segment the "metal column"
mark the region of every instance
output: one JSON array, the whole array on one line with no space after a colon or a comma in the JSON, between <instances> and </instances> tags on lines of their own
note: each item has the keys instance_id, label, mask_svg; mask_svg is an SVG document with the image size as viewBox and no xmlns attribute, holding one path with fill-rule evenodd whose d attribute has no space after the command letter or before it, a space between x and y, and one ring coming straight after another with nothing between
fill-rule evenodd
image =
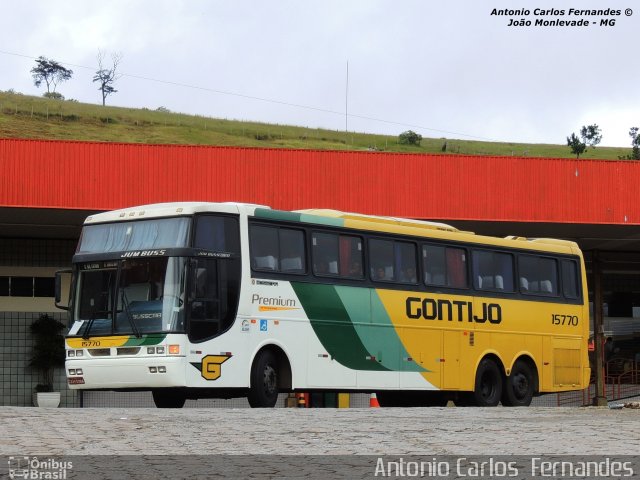
<instances>
[{"instance_id":1,"label":"metal column","mask_svg":"<svg viewBox=\"0 0 640 480\"><path fill-rule=\"evenodd\" d=\"M593 303L594 325L595 366L596 370L595 374L596 382L595 395L593 399L593 405L598 406L607 406L607 401L605 389L604 369L603 328L603 302L602 279L602 272L601 263L599 258L598 251L594 251L592 258L592 269L594 294Z\"/></svg>"}]
</instances>

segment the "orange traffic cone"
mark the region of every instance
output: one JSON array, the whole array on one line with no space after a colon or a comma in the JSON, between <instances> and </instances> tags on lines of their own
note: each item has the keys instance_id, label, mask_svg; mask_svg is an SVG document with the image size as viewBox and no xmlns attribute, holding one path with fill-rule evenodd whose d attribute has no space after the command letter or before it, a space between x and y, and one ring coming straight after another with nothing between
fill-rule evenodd
<instances>
[{"instance_id":1,"label":"orange traffic cone","mask_svg":"<svg viewBox=\"0 0 640 480\"><path fill-rule=\"evenodd\" d=\"M376 393L371 393L370 398L370 408L380 408L380 405L378 401Z\"/></svg>"},{"instance_id":2,"label":"orange traffic cone","mask_svg":"<svg viewBox=\"0 0 640 480\"><path fill-rule=\"evenodd\" d=\"M306 397L304 393L299 393L295 395L297 395L297 397L298 405L297 403L298 408L306 408Z\"/></svg>"}]
</instances>

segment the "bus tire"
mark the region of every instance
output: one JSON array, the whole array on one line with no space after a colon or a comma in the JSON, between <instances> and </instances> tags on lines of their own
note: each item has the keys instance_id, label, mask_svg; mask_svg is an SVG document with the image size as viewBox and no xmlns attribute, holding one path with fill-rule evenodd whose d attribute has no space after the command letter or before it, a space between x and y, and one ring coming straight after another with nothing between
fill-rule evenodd
<instances>
[{"instance_id":1,"label":"bus tire","mask_svg":"<svg viewBox=\"0 0 640 480\"><path fill-rule=\"evenodd\" d=\"M248 396L249 405L253 408L272 408L276 403L278 396L278 367L275 355L269 350L265 350L260 352L254 361L252 368L250 382L250 390Z\"/></svg>"},{"instance_id":2,"label":"bus tire","mask_svg":"<svg viewBox=\"0 0 640 480\"><path fill-rule=\"evenodd\" d=\"M482 407L493 407L498 405L500 401L502 393L502 375L497 363L489 358L484 358L479 365L476 374L475 387L472 395L474 405Z\"/></svg>"},{"instance_id":3,"label":"bus tire","mask_svg":"<svg viewBox=\"0 0 640 480\"><path fill-rule=\"evenodd\" d=\"M185 405L186 398L183 392L173 389L162 389L158 390L153 390L152 394L154 402L157 408L181 408Z\"/></svg>"},{"instance_id":4,"label":"bus tire","mask_svg":"<svg viewBox=\"0 0 640 480\"><path fill-rule=\"evenodd\" d=\"M522 360L518 360L514 365L509 376L506 379L501 403L505 406L530 406L533 397L535 388L535 375L533 370L529 364Z\"/></svg>"}]
</instances>

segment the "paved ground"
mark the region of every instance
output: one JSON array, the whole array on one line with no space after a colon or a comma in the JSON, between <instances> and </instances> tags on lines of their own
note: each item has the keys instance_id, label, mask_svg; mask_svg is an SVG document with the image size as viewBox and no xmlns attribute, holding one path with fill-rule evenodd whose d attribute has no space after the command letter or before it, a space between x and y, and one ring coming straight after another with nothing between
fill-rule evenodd
<instances>
[{"instance_id":1,"label":"paved ground","mask_svg":"<svg viewBox=\"0 0 640 480\"><path fill-rule=\"evenodd\" d=\"M186 455L236 454L321 455L498 455L569 455L636 455L640 450L640 410L597 408L499 408L331 409L193 409L171 410L145 409L44 409L20 407L0 407L0 455Z\"/></svg>"}]
</instances>

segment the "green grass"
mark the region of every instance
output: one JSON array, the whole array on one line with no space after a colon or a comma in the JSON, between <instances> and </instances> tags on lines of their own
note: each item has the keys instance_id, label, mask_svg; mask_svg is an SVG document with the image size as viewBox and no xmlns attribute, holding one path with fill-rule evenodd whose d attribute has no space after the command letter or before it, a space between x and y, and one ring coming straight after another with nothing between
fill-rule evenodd
<instances>
[{"instance_id":1,"label":"green grass","mask_svg":"<svg viewBox=\"0 0 640 480\"><path fill-rule=\"evenodd\" d=\"M183 144L329 150L372 150L413 153L441 153L446 140L447 153L485 155L573 158L567 145L507 143L474 141L439 138L423 138L420 146L398 145L396 136L357 133L271 124L245 122L157 111L85 104L73 101L61 101L7 92L0 92L0 138L24 138L162 144ZM629 148L598 147L587 151L583 158L616 159L631 152Z\"/></svg>"}]
</instances>

